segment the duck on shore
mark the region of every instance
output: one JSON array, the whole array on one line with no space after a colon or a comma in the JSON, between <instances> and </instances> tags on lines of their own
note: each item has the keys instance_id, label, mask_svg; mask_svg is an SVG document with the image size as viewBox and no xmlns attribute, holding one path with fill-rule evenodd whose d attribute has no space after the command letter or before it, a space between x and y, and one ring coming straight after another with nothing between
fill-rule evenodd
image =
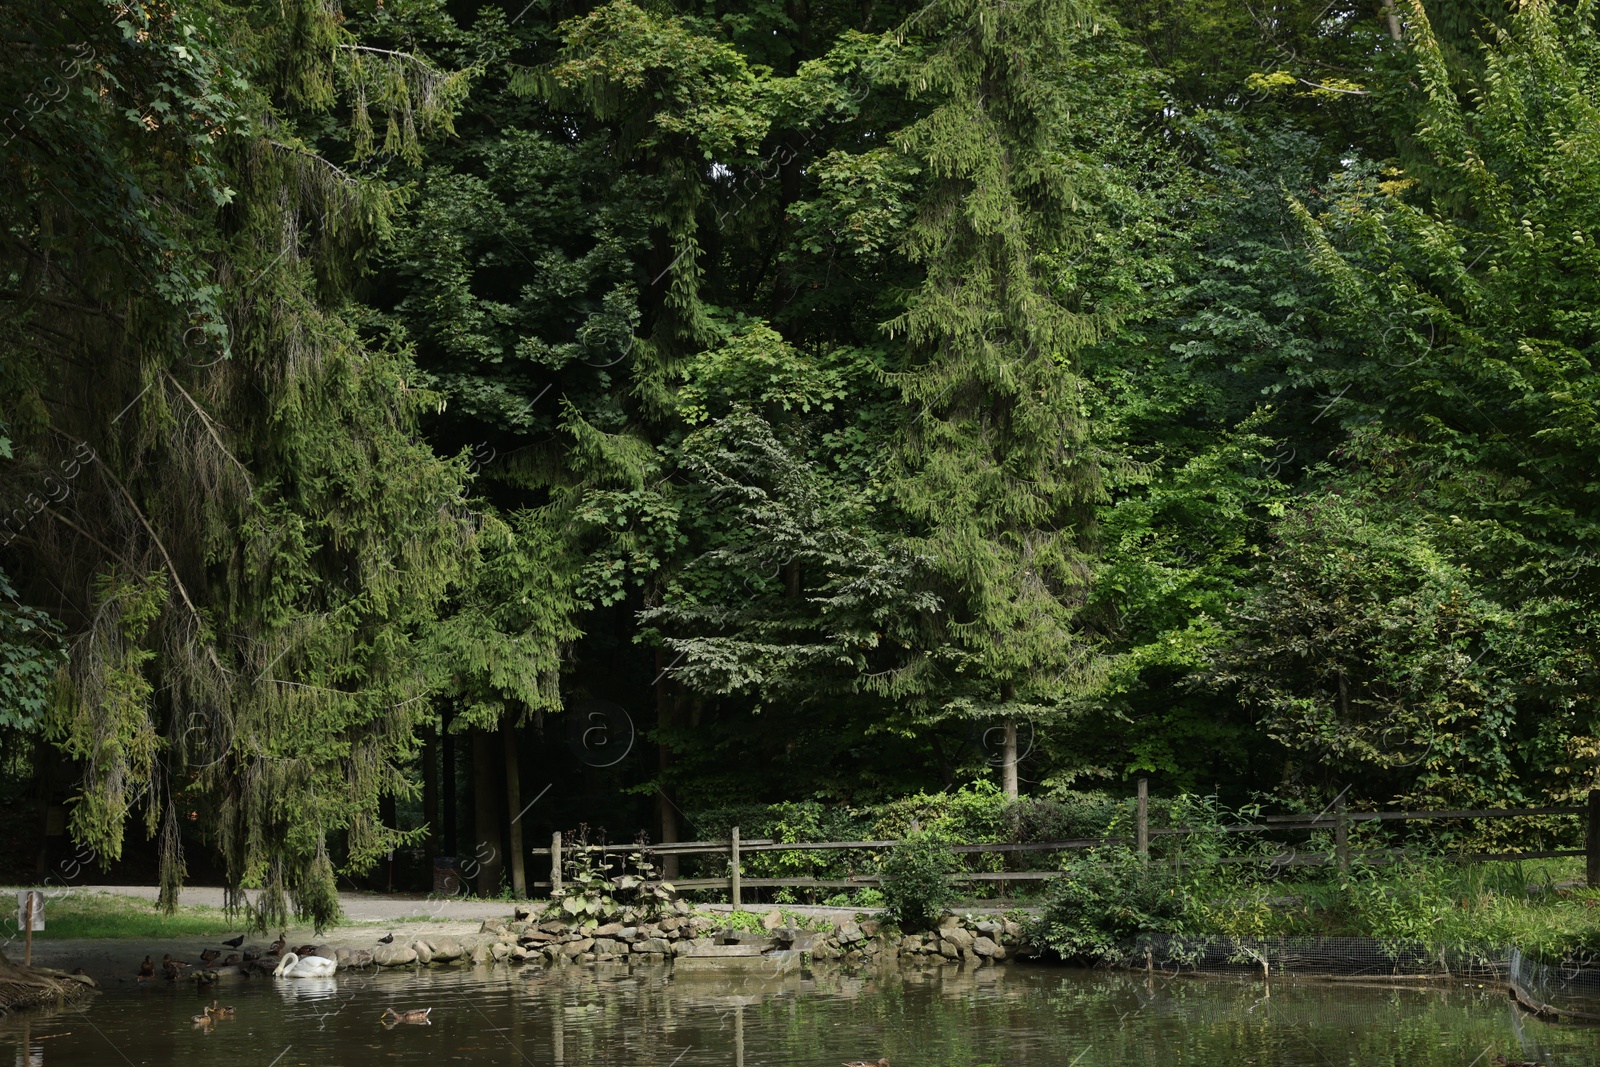
<instances>
[{"instance_id":1,"label":"duck on shore","mask_svg":"<svg viewBox=\"0 0 1600 1067\"><path fill-rule=\"evenodd\" d=\"M148 979L154 977L154 965L151 956L147 954L139 968L138 975L138 979Z\"/></svg>"}]
</instances>

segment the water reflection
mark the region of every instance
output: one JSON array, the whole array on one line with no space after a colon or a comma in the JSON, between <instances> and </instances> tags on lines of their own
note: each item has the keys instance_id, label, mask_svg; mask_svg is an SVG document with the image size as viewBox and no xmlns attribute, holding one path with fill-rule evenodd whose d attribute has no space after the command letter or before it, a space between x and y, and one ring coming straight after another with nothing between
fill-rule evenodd
<instances>
[{"instance_id":1,"label":"water reflection","mask_svg":"<svg viewBox=\"0 0 1600 1067\"><path fill-rule=\"evenodd\" d=\"M558 969L463 968L342 975L338 979L240 982L219 992L238 1013L198 1032L189 1021L219 991L166 983L116 986L84 1008L0 1020L0 1048L12 1052L16 1067L239 1066L240 1061L288 1067L444 1067L490 1059L521 1067L786 1067L888 1057L897 1067L987 1067L1008 1062L1040 1067L1328 1067L1457 1067L1490 1063L1496 1054L1563 1067L1600 1062L1600 1032L1556 1028L1524 1016L1496 989L1473 985L1442 989L1229 980L1211 981L1014 966L968 969L937 965L856 973L829 966L798 975L673 976L666 967ZM432 1007L429 1026L382 1026L381 1013Z\"/></svg>"}]
</instances>

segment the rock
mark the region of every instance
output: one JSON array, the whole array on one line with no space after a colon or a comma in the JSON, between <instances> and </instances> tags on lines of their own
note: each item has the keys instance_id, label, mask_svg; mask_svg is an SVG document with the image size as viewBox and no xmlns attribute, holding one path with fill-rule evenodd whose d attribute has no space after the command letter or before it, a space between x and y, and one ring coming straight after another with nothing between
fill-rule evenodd
<instances>
[{"instance_id":1,"label":"rock","mask_svg":"<svg viewBox=\"0 0 1600 1067\"><path fill-rule=\"evenodd\" d=\"M904 955L919 954L922 950L922 942L919 937L907 935L901 938L899 945L899 952Z\"/></svg>"},{"instance_id":2,"label":"rock","mask_svg":"<svg viewBox=\"0 0 1600 1067\"><path fill-rule=\"evenodd\" d=\"M993 957L997 951L1001 951L1000 946L990 938L986 936L979 936L973 941L972 952L981 957Z\"/></svg>"},{"instance_id":3,"label":"rock","mask_svg":"<svg viewBox=\"0 0 1600 1067\"><path fill-rule=\"evenodd\" d=\"M812 951L813 959L822 960L830 960L837 959L840 954L837 944L830 939L822 939L817 941Z\"/></svg>"},{"instance_id":4,"label":"rock","mask_svg":"<svg viewBox=\"0 0 1600 1067\"><path fill-rule=\"evenodd\" d=\"M417 952L408 946L390 944L380 946L371 952L372 962L382 967L391 967L413 964L418 960Z\"/></svg>"},{"instance_id":5,"label":"rock","mask_svg":"<svg viewBox=\"0 0 1600 1067\"><path fill-rule=\"evenodd\" d=\"M349 959L349 968L362 968L373 965L375 961L373 950L365 949L352 950Z\"/></svg>"},{"instance_id":6,"label":"rock","mask_svg":"<svg viewBox=\"0 0 1600 1067\"><path fill-rule=\"evenodd\" d=\"M682 916L686 916L692 913L692 906L686 901L681 899L673 900L672 909L675 914Z\"/></svg>"},{"instance_id":7,"label":"rock","mask_svg":"<svg viewBox=\"0 0 1600 1067\"><path fill-rule=\"evenodd\" d=\"M844 954L843 959L845 963L854 963L859 962L862 958L862 952L856 949L852 949Z\"/></svg>"},{"instance_id":8,"label":"rock","mask_svg":"<svg viewBox=\"0 0 1600 1067\"><path fill-rule=\"evenodd\" d=\"M480 927L480 933L501 934L507 932L507 926L504 920L494 918L484 919Z\"/></svg>"},{"instance_id":9,"label":"rock","mask_svg":"<svg viewBox=\"0 0 1600 1067\"><path fill-rule=\"evenodd\" d=\"M997 945L991 958L996 961L999 961L1005 959L1007 955L1007 951L1005 947L1000 945Z\"/></svg>"},{"instance_id":10,"label":"rock","mask_svg":"<svg viewBox=\"0 0 1600 1067\"><path fill-rule=\"evenodd\" d=\"M839 928L837 936L841 946L848 946L865 939L865 936L860 926L853 922L847 922Z\"/></svg>"},{"instance_id":11,"label":"rock","mask_svg":"<svg viewBox=\"0 0 1600 1067\"><path fill-rule=\"evenodd\" d=\"M634 942L640 939L640 932L638 926L628 926L620 929L616 936L620 940L630 943Z\"/></svg>"},{"instance_id":12,"label":"rock","mask_svg":"<svg viewBox=\"0 0 1600 1067\"><path fill-rule=\"evenodd\" d=\"M1003 934L1008 937L1013 939L1018 938L1022 935L1022 928L1020 924L1014 921L1007 920L1004 924Z\"/></svg>"},{"instance_id":13,"label":"rock","mask_svg":"<svg viewBox=\"0 0 1600 1067\"><path fill-rule=\"evenodd\" d=\"M623 924L619 922L610 922L601 925L589 932L590 936L597 938L610 938L614 937L624 929Z\"/></svg>"},{"instance_id":14,"label":"rock","mask_svg":"<svg viewBox=\"0 0 1600 1067\"><path fill-rule=\"evenodd\" d=\"M991 921L981 921L976 923L974 928L980 934L992 937L1003 932L1004 928L1004 924Z\"/></svg>"},{"instance_id":15,"label":"rock","mask_svg":"<svg viewBox=\"0 0 1600 1067\"><path fill-rule=\"evenodd\" d=\"M774 930L783 925L783 919L780 909L774 908L763 916L760 922L763 929L768 930Z\"/></svg>"},{"instance_id":16,"label":"rock","mask_svg":"<svg viewBox=\"0 0 1600 1067\"><path fill-rule=\"evenodd\" d=\"M559 939L560 935L553 934L539 930L528 930L521 935L520 942L525 945L548 943Z\"/></svg>"},{"instance_id":17,"label":"rock","mask_svg":"<svg viewBox=\"0 0 1600 1067\"><path fill-rule=\"evenodd\" d=\"M433 939L430 943L434 960L441 962L450 962L462 958L466 953L464 946L457 938L449 936L441 936Z\"/></svg>"},{"instance_id":18,"label":"rock","mask_svg":"<svg viewBox=\"0 0 1600 1067\"><path fill-rule=\"evenodd\" d=\"M513 946L501 941L496 941L488 946L493 959L497 962L501 962L510 957L512 953Z\"/></svg>"},{"instance_id":19,"label":"rock","mask_svg":"<svg viewBox=\"0 0 1600 1067\"><path fill-rule=\"evenodd\" d=\"M939 943L939 953L946 958L955 959L959 958L960 952L960 948L948 939L941 939Z\"/></svg>"},{"instance_id":20,"label":"rock","mask_svg":"<svg viewBox=\"0 0 1600 1067\"><path fill-rule=\"evenodd\" d=\"M624 955L628 952L627 944L609 937L596 937L593 941L593 950L597 958L603 958L611 956Z\"/></svg>"},{"instance_id":21,"label":"rock","mask_svg":"<svg viewBox=\"0 0 1600 1067\"><path fill-rule=\"evenodd\" d=\"M946 915L941 920L939 924L939 929L941 933L949 929L959 928L961 925L961 921L959 917L954 915Z\"/></svg>"},{"instance_id":22,"label":"rock","mask_svg":"<svg viewBox=\"0 0 1600 1067\"><path fill-rule=\"evenodd\" d=\"M552 920L540 924L539 929L544 932L557 935L564 935L570 932L570 927L566 922L559 920Z\"/></svg>"},{"instance_id":23,"label":"rock","mask_svg":"<svg viewBox=\"0 0 1600 1067\"><path fill-rule=\"evenodd\" d=\"M498 943L491 940L477 942L469 947L467 957L473 965L482 965L491 961L491 946Z\"/></svg>"},{"instance_id":24,"label":"rock","mask_svg":"<svg viewBox=\"0 0 1600 1067\"><path fill-rule=\"evenodd\" d=\"M633 945L633 952L638 953L666 954L670 949L669 943L664 939L658 937L644 939Z\"/></svg>"},{"instance_id":25,"label":"rock","mask_svg":"<svg viewBox=\"0 0 1600 1067\"><path fill-rule=\"evenodd\" d=\"M352 951L348 948L342 947L335 950L334 958L340 969L348 968Z\"/></svg>"},{"instance_id":26,"label":"rock","mask_svg":"<svg viewBox=\"0 0 1600 1067\"><path fill-rule=\"evenodd\" d=\"M964 951L971 948L975 940L974 935L966 930L958 927L941 930L942 937L953 944L959 949Z\"/></svg>"},{"instance_id":27,"label":"rock","mask_svg":"<svg viewBox=\"0 0 1600 1067\"><path fill-rule=\"evenodd\" d=\"M726 958L753 957L762 955L762 946L755 944L742 944L726 945L703 940L679 942L677 955L681 957L711 957Z\"/></svg>"},{"instance_id":28,"label":"rock","mask_svg":"<svg viewBox=\"0 0 1600 1067\"><path fill-rule=\"evenodd\" d=\"M534 911L531 905L522 904L514 905L513 914L513 918L518 921L524 921L533 917Z\"/></svg>"},{"instance_id":29,"label":"rock","mask_svg":"<svg viewBox=\"0 0 1600 1067\"><path fill-rule=\"evenodd\" d=\"M875 920L868 920L860 923L860 928L862 932L866 937L871 938L876 937L880 931L882 924Z\"/></svg>"},{"instance_id":30,"label":"rock","mask_svg":"<svg viewBox=\"0 0 1600 1067\"><path fill-rule=\"evenodd\" d=\"M420 940L416 940L411 946L416 955L418 962L426 965L431 963L433 958L433 954L431 946L427 942Z\"/></svg>"},{"instance_id":31,"label":"rock","mask_svg":"<svg viewBox=\"0 0 1600 1067\"><path fill-rule=\"evenodd\" d=\"M659 929L664 933L670 934L678 931L685 921L679 916L670 916L663 919L657 924Z\"/></svg>"},{"instance_id":32,"label":"rock","mask_svg":"<svg viewBox=\"0 0 1600 1067\"><path fill-rule=\"evenodd\" d=\"M562 946L561 952L568 958L575 958L591 949L595 943L593 938L586 937Z\"/></svg>"}]
</instances>

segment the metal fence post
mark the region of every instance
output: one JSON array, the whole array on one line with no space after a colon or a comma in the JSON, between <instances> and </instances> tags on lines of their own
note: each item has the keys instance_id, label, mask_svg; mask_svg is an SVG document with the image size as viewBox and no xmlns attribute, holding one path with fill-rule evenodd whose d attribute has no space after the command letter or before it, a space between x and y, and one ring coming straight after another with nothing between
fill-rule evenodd
<instances>
[{"instance_id":1,"label":"metal fence post","mask_svg":"<svg viewBox=\"0 0 1600 1067\"><path fill-rule=\"evenodd\" d=\"M740 846L740 832L738 827L734 826L731 831L730 854L730 897L733 910L741 910L741 892L740 885L741 869Z\"/></svg>"},{"instance_id":2,"label":"metal fence post","mask_svg":"<svg viewBox=\"0 0 1600 1067\"><path fill-rule=\"evenodd\" d=\"M551 875L550 880L552 897L558 896L562 889L562 836L559 831L552 834L551 845Z\"/></svg>"}]
</instances>

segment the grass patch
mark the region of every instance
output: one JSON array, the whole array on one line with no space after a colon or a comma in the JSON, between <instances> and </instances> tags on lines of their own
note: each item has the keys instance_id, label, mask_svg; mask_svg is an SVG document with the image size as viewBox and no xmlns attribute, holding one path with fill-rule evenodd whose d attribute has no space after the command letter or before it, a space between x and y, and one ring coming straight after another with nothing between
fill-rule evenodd
<instances>
[{"instance_id":1,"label":"grass patch","mask_svg":"<svg viewBox=\"0 0 1600 1067\"><path fill-rule=\"evenodd\" d=\"M151 901L114 894L81 892L72 892L47 899L45 910L46 929L33 935L38 941L88 938L169 939L236 935L243 930L243 917L229 918L222 910L203 907L179 907L172 915L165 915ZM13 911L7 915L0 933L21 939Z\"/></svg>"}]
</instances>

